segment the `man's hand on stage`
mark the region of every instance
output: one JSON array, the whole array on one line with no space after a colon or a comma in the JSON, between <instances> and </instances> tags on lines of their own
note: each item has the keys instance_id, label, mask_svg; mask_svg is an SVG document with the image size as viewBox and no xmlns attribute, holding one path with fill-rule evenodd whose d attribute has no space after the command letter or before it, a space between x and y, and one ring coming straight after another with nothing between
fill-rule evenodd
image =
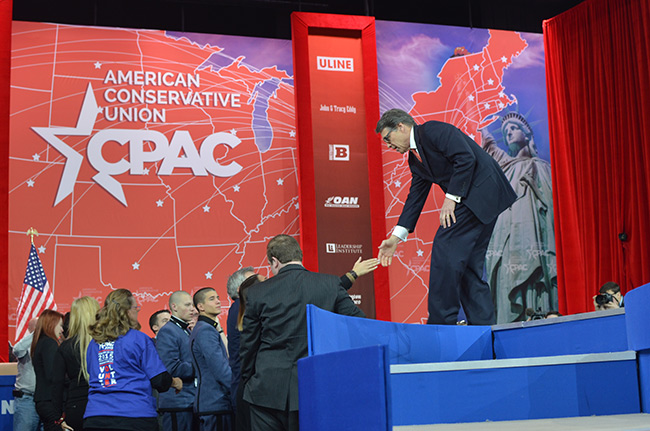
<instances>
[{"instance_id":1,"label":"man's hand on stage","mask_svg":"<svg viewBox=\"0 0 650 431\"><path fill-rule=\"evenodd\" d=\"M385 267L390 265L392 261L392 258L400 241L399 238L392 234L390 237L380 243L378 257L381 265Z\"/></svg>"},{"instance_id":2,"label":"man's hand on stage","mask_svg":"<svg viewBox=\"0 0 650 431\"><path fill-rule=\"evenodd\" d=\"M359 277L369 273L375 270L378 266L380 262L378 258L372 258L362 261L362 257L359 257L355 263L352 269Z\"/></svg>"},{"instance_id":3,"label":"man's hand on stage","mask_svg":"<svg viewBox=\"0 0 650 431\"><path fill-rule=\"evenodd\" d=\"M456 202L449 198L445 198L442 205L440 213L440 225L445 228L449 227L456 222L455 212Z\"/></svg>"}]
</instances>

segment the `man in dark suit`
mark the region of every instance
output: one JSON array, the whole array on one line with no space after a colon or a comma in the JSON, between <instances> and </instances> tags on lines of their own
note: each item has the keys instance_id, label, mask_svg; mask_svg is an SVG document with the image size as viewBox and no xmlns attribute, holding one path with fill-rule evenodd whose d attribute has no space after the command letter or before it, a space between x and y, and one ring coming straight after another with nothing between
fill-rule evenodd
<instances>
[{"instance_id":1,"label":"man in dark suit","mask_svg":"<svg viewBox=\"0 0 650 431\"><path fill-rule=\"evenodd\" d=\"M357 308L342 286L340 277L310 272L302 266L302 252L296 240L289 235L279 235L268 241L267 256L273 277L250 287L247 291L240 350L242 379L245 383L244 399L251 404L251 431L298 430L298 395L297 360L307 355L307 337L306 304L313 304L322 309L345 315L365 317L362 311Z\"/></svg>"},{"instance_id":2,"label":"man in dark suit","mask_svg":"<svg viewBox=\"0 0 650 431\"><path fill-rule=\"evenodd\" d=\"M516 195L498 164L469 137L452 125L432 120L419 126L407 112L397 109L392 109L384 113L378 123L376 130L389 147L402 154L409 153L408 161L412 176L410 190L399 220L390 237L383 241L379 248L379 257L383 266L389 265L399 242L405 241L408 233L413 232L432 185L437 184L446 194L440 213L440 226L435 236L432 249L428 300L429 324L456 324L461 302L469 324L489 325L495 323L495 310L488 284L482 278L486 251L498 215L512 205L516 199Z\"/></svg>"}]
</instances>

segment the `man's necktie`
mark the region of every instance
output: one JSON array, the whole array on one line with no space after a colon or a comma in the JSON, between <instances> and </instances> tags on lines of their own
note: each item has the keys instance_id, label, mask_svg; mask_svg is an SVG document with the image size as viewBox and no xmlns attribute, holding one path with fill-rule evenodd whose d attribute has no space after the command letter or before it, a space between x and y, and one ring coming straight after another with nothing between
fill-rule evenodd
<instances>
[{"instance_id":1,"label":"man's necktie","mask_svg":"<svg viewBox=\"0 0 650 431\"><path fill-rule=\"evenodd\" d=\"M422 162L422 160L419 154L416 149L410 149L410 151L417 159L421 164Z\"/></svg>"}]
</instances>

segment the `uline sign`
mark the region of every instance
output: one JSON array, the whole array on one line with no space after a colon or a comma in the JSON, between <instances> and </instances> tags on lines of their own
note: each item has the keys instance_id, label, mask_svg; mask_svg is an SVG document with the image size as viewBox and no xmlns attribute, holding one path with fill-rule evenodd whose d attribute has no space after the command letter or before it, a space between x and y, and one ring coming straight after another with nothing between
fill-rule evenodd
<instances>
[{"instance_id":1,"label":"uline sign","mask_svg":"<svg viewBox=\"0 0 650 431\"><path fill-rule=\"evenodd\" d=\"M343 58L333 57L317 56L317 69L320 70L333 71L354 72L354 63L353 58Z\"/></svg>"}]
</instances>

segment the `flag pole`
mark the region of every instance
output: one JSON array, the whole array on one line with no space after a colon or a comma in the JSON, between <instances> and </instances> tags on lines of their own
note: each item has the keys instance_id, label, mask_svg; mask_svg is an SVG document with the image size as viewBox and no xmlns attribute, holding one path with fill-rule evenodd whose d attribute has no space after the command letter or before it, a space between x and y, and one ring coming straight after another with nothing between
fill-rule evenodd
<instances>
[{"instance_id":1,"label":"flag pole","mask_svg":"<svg viewBox=\"0 0 650 431\"><path fill-rule=\"evenodd\" d=\"M34 243L34 236L39 236L39 233L32 227L31 227L27 230L26 234L30 236L32 246Z\"/></svg>"}]
</instances>

